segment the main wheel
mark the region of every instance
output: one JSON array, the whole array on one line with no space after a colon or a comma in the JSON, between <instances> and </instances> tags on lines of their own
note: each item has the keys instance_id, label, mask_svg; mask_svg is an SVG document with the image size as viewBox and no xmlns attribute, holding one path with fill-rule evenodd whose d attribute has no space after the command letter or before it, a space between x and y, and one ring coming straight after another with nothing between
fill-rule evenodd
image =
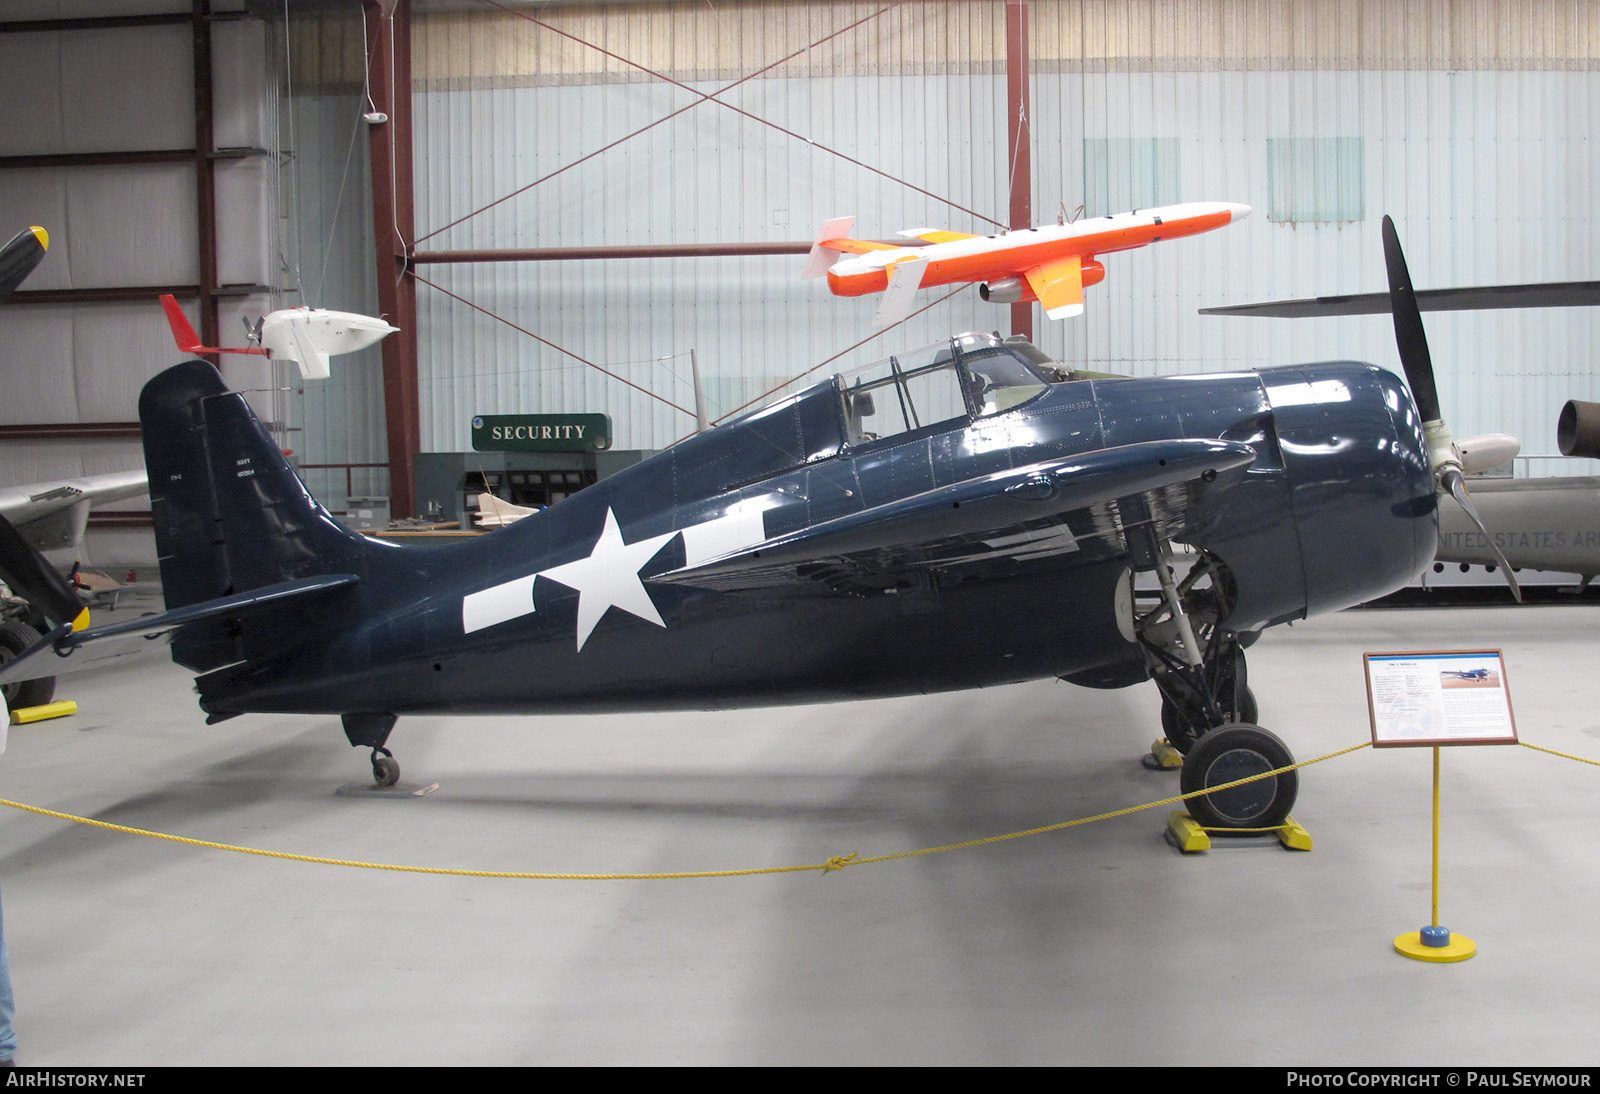
<instances>
[{"instance_id":1,"label":"main wheel","mask_svg":"<svg viewBox=\"0 0 1600 1094\"><path fill-rule=\"evenodd\" d=\"M1240 723L1219 727L1203 734L1186 755L1180 778L1181 791L1187 794L1288 766L1294 762L1288 749L1276 735L1256 725ZM1230 789L1187 800L1188 813L1207 828L1268 828L1278 826L1287 818L1297 797L1298 781L1296 770Z\"/></svg>"},{"instance_id":2,"label":"main wheel","mask_svg":"<svg viewBox=\"0 0 1600 1094\"><path fill-rule=\"evenodd\" d=\"M15 709L43 705L51 701L55 693L56 681L54 677L46 677L6 684L3 688L4 697L9 709ZM4 665L41 640L41 635L29 625L18 621L7 621L0 624L0 665Z\"/></svg>"}]
</instances>

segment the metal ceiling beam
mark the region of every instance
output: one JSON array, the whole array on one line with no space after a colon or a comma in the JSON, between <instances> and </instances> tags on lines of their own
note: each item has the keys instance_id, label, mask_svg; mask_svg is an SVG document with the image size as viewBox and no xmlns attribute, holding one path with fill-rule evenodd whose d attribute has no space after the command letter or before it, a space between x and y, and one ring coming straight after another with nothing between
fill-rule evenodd
<instances>
[{"instance_id":1,"label":"metal ceiling beam","mask_svg":"<svg viewBox=\"0 0 1600 1094\"><path fill-rule=\"evenodd\" d=\"M420 448L420 403L417 364L416 283L409 277L411 240L415 238L413 169L411 15L410 0L362 0L366 13L366 47L371 96L377 111L387 115L387 121L368 125L380 313L400 331L380 342L383 365L391 514L398 518L412 516L415 508L415 457Z\"/></svg>"},{"instance_id":2,"label":"metal ceiling beam","mask_svg":"<svg viewBox=\"0 0 1600 1094\"><path fill-rule=\"evenodd\" d=\"M214 153L212 61L209 0L191 0L192 62L195 126L195 147L193 158L196 176L200 330L202 345L220 345L219 315L215 295L218 284L217 236ZM205 353L204 358L217 365L219 355Z\"/></svg>"},{"instance_id":3,"label":"metal ceiling beam","mask_svg":"<svg viewBox=\"0 0 1600 1094\"><path fill-rule=\"evenodd\" d=\"M584 246L575 247L422 251L413 253L412 260L416 265L530 261L706 257L741 257L775 255L805 255L813 244L805 241L778 241L766 243L745 243L733 244L699 243L648 245ZM908 241L900 240L897 245L905 245Z\"/></svg>"},{"instance_id":4,"label":"metal ceiling beam","mask_svg":"<svg viewBox=\"0 0 1600 1094\"><path fill-rule=\"evenodd\" d=\"M1008 117L1008 160L1010 179L1010 227L1014 230L1032 227L1031 158L1031 107L1029 91L1029 41L1028 32L1029 0L1006 0L1006 61ZM1033 340L1033 306L1031 302L1011 305L1011 331Z\"/></svg>"}]
</instances>

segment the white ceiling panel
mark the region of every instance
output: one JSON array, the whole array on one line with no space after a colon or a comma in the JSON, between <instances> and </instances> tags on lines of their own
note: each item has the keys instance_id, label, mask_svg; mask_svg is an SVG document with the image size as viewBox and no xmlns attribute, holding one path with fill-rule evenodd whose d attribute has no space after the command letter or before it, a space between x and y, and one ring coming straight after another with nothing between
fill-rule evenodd
<instances>
[{"instance_id":1,"label":"white ceiling panel","mask_svg":"<svg viewBox=\"0 0 1600 1094\"><path fill-rule=\"evenodd\" d=\"M71 269L75 287L107 287L150 284L198 284L196 226L197 203L193 168L187 165L150 165L73 169L69 174L67 213Z\"/></svg>"},{"instance_id":2,"label":"white ceiling panel","mask_svg":"<svg viewBox=\"0 0 1600 1094\"><path fill-rule=\"evenodd\" d=\"M273 237L272 190L276 183L276 174L263 156L219 162L214 175L216 196L218 279L220 284L273 284L276 280L268 246Z\"/></svg>"},{"instance_id":3,"label":"white ceiling panel","mask_svg":"<svg viewBox=\"0 0 1600 1094\"><path fill-rule=\"evenodd\" d=\"M232 20L214 24L212 34L213 131L215 147L268 147L270 142L269 107L274 94L269 79L266 52L268 48L265 23L254 20Z\"/></svg>"},{"instance_id":4,"label":"white ceiling panel","mask_svg":"<svg viewBox=\"0 0 1600 1094\"><path fill-rule=\"evenodd\" d=\"M146 380L180 359L160 305L153 299L147 303L87 304L59 308L62 313L70 312L72 374L75 378L77 412L81 421L136 421L138 396Z\"/></svg>"},{"instance_id":5,"label":"white ceiling panel","mask_svg":"<svg viewBox=\"0 0 1600 1094\"><path fill-rule=\"evenodd\" d=\"M0 155L15 155L57 153L64 149L61 108L60 35L56 33L20 33L0 35L0 102L5 104L6 124L0 127Z\"/></svg>"},{"instance_id":6,"label":"white ceiling panel","mask_svg":"<svg viewBox=\"0 0 1600 1094\"><path fill-rule=\"evenodd\" d=\"M191 30L182 25L73 31L61 34L61 112L65 152L86 152L194 148L195 133Z\"/></svg>"},{"instance_id":7,"label":"white ceiling panel","mask_svg":"<svg viewBox=\"0 0 1600 1094\"><path fill-rule=\"evenodd\" d=\"M7 305L0 308L0 375L5 377L5 398L0 401L0 424L24 424L46 422L69 422L79 420L73 368L72 326L56 305Z\"/></svg>"}]
</instances>

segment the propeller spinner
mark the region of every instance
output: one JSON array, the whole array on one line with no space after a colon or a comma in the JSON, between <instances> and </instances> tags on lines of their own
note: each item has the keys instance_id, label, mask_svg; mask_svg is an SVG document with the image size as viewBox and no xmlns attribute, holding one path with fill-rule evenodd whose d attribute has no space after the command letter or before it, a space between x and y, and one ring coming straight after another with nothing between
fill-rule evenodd
<instances>
[{"instance_id":1,"label":"propeller spinner","mask_svg":"<svg viewBox=\"0 0 1600 1094\"><path fill-rule=\"evenodd\" d=\"M1382 225L1384 250L1397 347L1406 379L1424 423L1423 428L1431 465L1439 487L1451 495L1483 535L1516 599L1521 602L1522 596L1513 571L1480 516L1467 489L1460 455L1449 427L1443 420L1431 359L1416 297L1399 240L1391 218L1385 215Z\"/></svg>"}]
</instances>

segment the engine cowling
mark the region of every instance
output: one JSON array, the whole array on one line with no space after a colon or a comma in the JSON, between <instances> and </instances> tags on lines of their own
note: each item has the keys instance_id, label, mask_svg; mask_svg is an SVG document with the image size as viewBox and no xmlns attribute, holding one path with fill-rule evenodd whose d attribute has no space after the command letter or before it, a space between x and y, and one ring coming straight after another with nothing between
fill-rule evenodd
<instances>
[{"instance_id":1,"label":"engine cowling","mask_svg":"<svg viewBox=\"0 0 1600 1094\"><path fill-rule=\"evenodd\" d=\"M1024 278L1013 276L990 282L980 283L979 294L984 301L993 303L1006 304L1035 301L1038 299Z\"/></svg>"}]
</instances>

